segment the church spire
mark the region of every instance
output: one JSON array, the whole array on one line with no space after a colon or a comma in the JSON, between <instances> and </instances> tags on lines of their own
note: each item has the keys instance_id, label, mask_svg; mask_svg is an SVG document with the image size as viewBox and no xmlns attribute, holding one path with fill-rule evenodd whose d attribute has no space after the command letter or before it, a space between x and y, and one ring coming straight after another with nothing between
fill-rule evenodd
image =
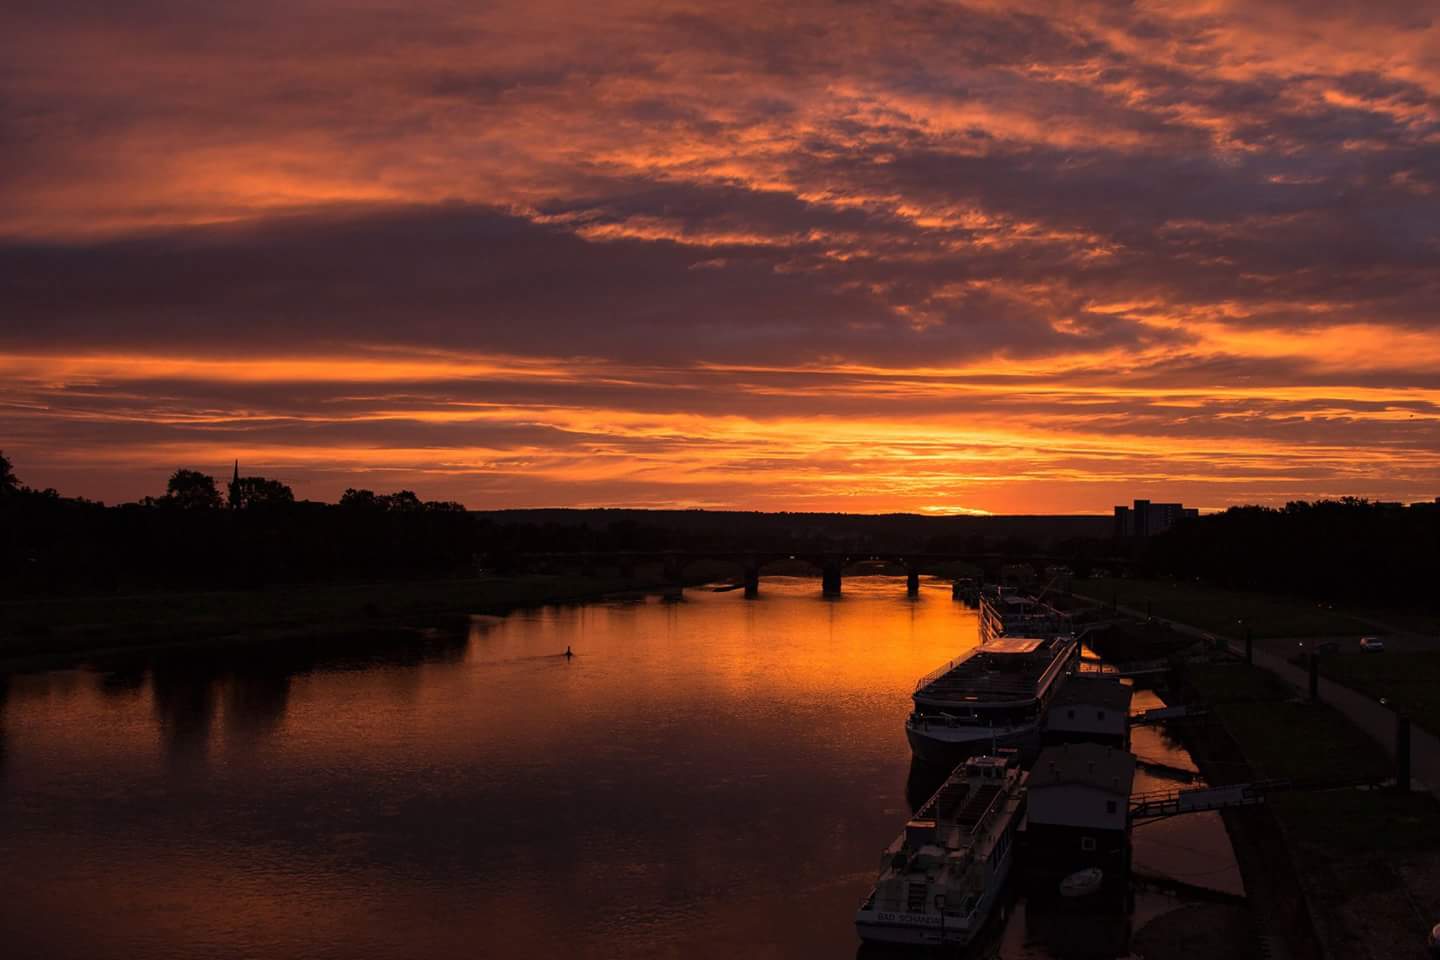
<instances>
[{"instance_id":1,"label":"church spire","mask_svg":"<svg viewBox=\"0 0 1440 960\"><path fill-rule=\"evenodd\" d=\"M239 488L240 484L240 478L238 470L238 459L236 459L234 465L232 479L229 485L229 491L228 504L231 509L237 509L240 492Z\"/></svg>"}]
</instances>

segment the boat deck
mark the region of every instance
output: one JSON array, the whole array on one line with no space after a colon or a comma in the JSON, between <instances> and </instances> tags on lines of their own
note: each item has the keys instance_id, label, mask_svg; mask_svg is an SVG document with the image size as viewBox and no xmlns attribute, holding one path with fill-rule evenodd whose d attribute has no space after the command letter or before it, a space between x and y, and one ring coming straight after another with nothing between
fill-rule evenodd
<instances>
[{"instance_id":1,"label":"boat deck","mask_svg":"<svg viewBox=\"0 0 1440 960\"><path fill-rule=\"evenodd\" d=\"M970 654L950 664L924 681L917 691L917 696L969 701L1033 699L1044 676L1063 654L1063 645L1048 641L1007 639L975 650Z\"/></svg>"},{"instance_id":2,"label":"boat deck","mask_svg":"<svg viewBox=\"0 0 1440 960\"><path fill-rule=\"evenodd\" d=\"M956 822L972 829L985 817L1001 791L1001 786L997 784L982 784L972 791L964 805L955 816Z\"/></svg>"}]
</instances>

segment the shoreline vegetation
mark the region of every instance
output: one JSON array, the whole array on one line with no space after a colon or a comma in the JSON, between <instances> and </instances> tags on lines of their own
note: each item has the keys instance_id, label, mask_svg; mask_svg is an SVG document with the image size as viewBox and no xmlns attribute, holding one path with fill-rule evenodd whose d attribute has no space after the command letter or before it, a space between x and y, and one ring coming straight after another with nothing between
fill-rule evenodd
<instances>
[{"instance_id":1,"label":"shoreline vegetation","mask_svg":"<svg viewBox=\"0 0 1440 960\"><path fill-rule=\"evenodd\" d=\"M368 634L383 631L463 630L472 616L503 615L518 609L584 602L677 589L682 585L666 581L659 571L624 576L618 573L576 574L541 574L333 584L293 584L227 591L179 591L51 597L0 601L0 671L49 668L94 657L156 649L328 641L351 633ZM686 587L709 581L687 578Z\"/></svg>"}]
</instances>

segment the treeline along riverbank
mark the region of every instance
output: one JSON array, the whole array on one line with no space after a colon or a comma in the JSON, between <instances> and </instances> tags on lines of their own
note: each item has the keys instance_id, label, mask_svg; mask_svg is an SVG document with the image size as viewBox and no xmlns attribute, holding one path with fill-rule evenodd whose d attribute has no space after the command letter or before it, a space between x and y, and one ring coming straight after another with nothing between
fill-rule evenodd
<instances>
[{"instance_id":1,"label":"treeline along riverbank","mask_svg":"<svg viewBox=\"0 0 1440 960\"><path fill-rule=\"evenodd\" d=\"M7 667L54 666L79 658L149 647L275 643L296 647L345 637L394 632L463 631L471 615L504 614L516 608L591 600L661 587L659 569L641 569L628 576L613 573L453 578L342 583L275 584L242 590L154 591L124 594L0 599L0 671Z\"/></svg>"},{"instance_id":2,"label":"treeline along riverbank","mask_svg":"<svg viewBox=\"0 0 1440 960\"><path fill-rule=\"evenodd\" d=\"M348 489L336 504L297 500L284 482L235 472L224 484L198 471L177 469L157 496L112 506L28 487L0 453L0 638L21 648L69 648L80 618L92 629L149 618L149 632L183 636L189 610L215 610L199 619L254 618L257 610L274 610L263 622L331 624L353 619L347 597L380 591L417 598L363 609L467 611L589 596L608 590L739 572L703 566L705 554L845 552L858 559L870 552L968 553L1027 558L1037 576L1052 562L1066 564L1082 577L1095 573L1160 576L1353 605L1435 609L1440 600L1430 581L1440 545L1440 504L1388 505L1355 500L1241 508L1182 521L1169 532L1146 538L1116 538L1110 516L941 517L684 510L549 510L471 511L457 503L425 500L413 493ZM604 562L605 554L667 552L696 555L703 565L659 574ZM550 574L545 588L529 574Z\"/></svg>"},{"instance_id":3,"label":"treeline along riverbank","mask_svg":"<svg viewBox=\"0 0 1440 960\"><path fill-rule=\"evenodd\" d=\"M1346 499L1337 501L1293 502L1281 508L1235 507L1224 512L1183 521L1166 534L1150 538L1139 554L1147 571L1189 579L1198 578L1218 586L1306 597L1329 603L1440 609L1440 592L1435 589L1435 571L1440 552L1440 501L1407 506Z\"/></svg>"},{"instance_id":4,"label":"treeline along riverbank","mask_svg":"<svg viewBox=\"0 0 1440 960\"><path fill-rule=\"evenodd\" d=\"M1099 517L926 517L695 511L578 510L475 512L453 502L427 501L408 490L386 493L351 488L335 504L298 500L285 484L270 478L236 475L224 485L198 471L176 470L162 495L114 506L25 487L0 456L0 582L0 597L121 593L150 590L226 590L283 584L473 576L480 572L517 573L537 554L601 555L622 551L681 552L967 550L1023 555L1049 550L1077 553L1096 550L1107 522Z\"/></svg>"}]
</instances>

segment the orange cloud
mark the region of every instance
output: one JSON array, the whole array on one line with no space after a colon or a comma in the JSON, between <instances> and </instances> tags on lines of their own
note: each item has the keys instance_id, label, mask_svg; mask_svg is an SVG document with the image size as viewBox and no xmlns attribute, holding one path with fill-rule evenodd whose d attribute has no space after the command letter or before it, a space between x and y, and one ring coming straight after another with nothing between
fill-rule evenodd
<instances>
[{"instance_id":1,"label":"orange cloud","mask_svg":"<svg viewBox=\"0 0 1440 960\"><path fill-rule=\"evenodd\" d=\"M0 13L0 55L14 65L0 207L0 433L29 478L107 499L148 493L166 467L247 459L325 497L366 471L479 505L627 502L853 509L1102 510L1135 487L1166 487L1209 504L1344 492L1415 498L1437 483L1440 335L1435 324L1440 79L1435 26L1401 3L1295 9L1289 3L1192 0L1174 4L1034 3L787 5L500 3L476 11L431 4L293 7L262 0L252 16L36 7Z\"/></svg>"}]
</instances>

